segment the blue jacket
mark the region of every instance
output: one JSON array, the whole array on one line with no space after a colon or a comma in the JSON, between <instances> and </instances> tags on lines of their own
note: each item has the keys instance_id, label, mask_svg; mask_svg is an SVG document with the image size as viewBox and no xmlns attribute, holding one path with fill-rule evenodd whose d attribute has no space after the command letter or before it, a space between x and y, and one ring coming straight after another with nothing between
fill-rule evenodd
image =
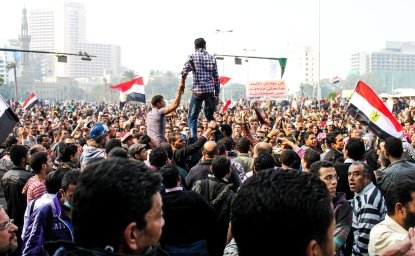
<instances>
[{"instance_id":1,"label":"blue jacket","mask_svg":"<svg viewBox=\"0 0 415 256\"><path fill-rule=\"evenodd\" d=\"M66 240L69 241L74 241L71 221L66 217L62 215L62 209L57 194L51 202L40 207L34 210L29 219L27 227L23 236L23 247L22 255L45 255L43 248L44 241Z\"/></svg>"}]
</instances>

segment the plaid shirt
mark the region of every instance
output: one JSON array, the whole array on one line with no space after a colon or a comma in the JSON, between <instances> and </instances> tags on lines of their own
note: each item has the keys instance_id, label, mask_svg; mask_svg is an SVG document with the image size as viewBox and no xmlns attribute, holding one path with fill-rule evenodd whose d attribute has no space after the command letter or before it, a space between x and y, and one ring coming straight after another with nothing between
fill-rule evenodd
<instances>
[{"instance_id":1,"label":"plaid shirt","mask_svg":"<svg viewBox=\"0 0 415 256\"><path fill-rule=\"evenodd\" d=\"M192 89L193 93L197 94L208 93L214 93L215 97L219 97L220 87L220 82L217 68L217 64L215 58L211 55L203 48L199 48L194 53L189 56L187 61L181 73L183 80L186 78L189 72L193 72L193 85Z\"/></svg>"}]
</instances>

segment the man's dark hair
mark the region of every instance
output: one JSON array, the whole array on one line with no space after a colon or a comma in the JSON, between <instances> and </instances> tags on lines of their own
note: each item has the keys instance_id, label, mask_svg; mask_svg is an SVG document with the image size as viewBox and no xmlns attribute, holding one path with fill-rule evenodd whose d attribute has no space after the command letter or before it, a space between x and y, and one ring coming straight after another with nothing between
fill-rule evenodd
<instances>
[{"instance_id":1,"label":"man's dark hair","mask_svg":"<svg viewBox=\"0 0 415 256\"><path fill-rule=\"evenodd\" d=\"M306 131L304 134L304 140L307 141L309 139L310 135L316 135L311 131Z\"/></svg>"},{"instance_id":2,"label":"man's dark hair","mask_svg":"<svg viewBox=\"0 0 415 256\"><path fill-rule=\"evenodd\" d=\"M232 126L228 124L221 124L220 127L220 129L222 132L226 137L230 137L232 134Z\"/></svg>"},{"instance_id":3,"label":"man's dark hair","mask_svg":"<svg viewBox=\"0 0 415 256\"><path fill-rule=\"evenodd\" d=\"M158 102L159 103L163 98L163 96L161 95L157 95L153 96L153 97L151 101L152 106L156 106Z\"/></svg>"},{"instance_id":4,"label":"man's dark hair","mask_svg":"<svg viewBox=\"0 0 415 256\"><path fill-rule=\"evenodd\" d=\"M146 146L145 148L148 149L150 149L150 147L151 137L145 134L141 137L141 138L139 142L139 143L147 145Z\"/></svg>"},{"instance_id":5,"label":"man's dark hair","mask_svg":"<svg viewBox=\"0 0 415 256\"><path fill-rule=\"evenodd\" d=\"M406 207L408 203L412 201L412 193L415 192L415 181L411 180L400 180L393 184L387 192L385 196L385 200L386 206L388 210L388 214L391 215L395 214L395 206L397 203L401 203L404 207Z\"/></svg>"},{"instance_id":6,"label":"man's dark hair","mask_svg":"<svg viewBox=\"0 0 415 256\"><path fill-rule=\"evenodd\" d=\"M194 41L195 49L203 48L206 48L206 40L205 42L204 38L198 38Z\"/></svg>"},{"instance_id":7,"label":"man's dark hair","mask_svg":"<svg viewBox=\"0 0 415 256\"><path fill-rule=\"evenodd\" d=\"M317 161L312 164L311 165L309 169L310 173L313 173L316 174L319 178L320 174L319 172L321 168L329 168L333 167L334 169L334 164L332 162L324 160L319 160L321 161Z\"/></svg>"},{"instance_id":8,"label":"man's dark hair","mask_svg":"<svg viewBox=\"0 0 415 256\"><path fill-rule=\"evenodd\" d=\"M240 137L242 138L237 139L236 144L236 150L240 152L241 153L248 153L250 148L251 143L249 139L245 137Z\"/></svg>"},{"instance_id":9,"label":"man's dark hair","mask_svg":"<svg viewBox=\"0 0 415 256\"><path fill-rule=\"evenodd\" d=\"M165 165L168 159L168 157L167 153L164 149L160 147L155 147L157 148L152 149L149 155L149 163L154 166L157 167L161 167Z\"/></svg>"},{"instance_id":10,"label":"man's dark hair","mask_svg":"<svg viewBox=\"0 0 415 256\"><path fill-rule=\"evenodd\" d=\"M387 167L391 164L391 162L387 156L386 156L385 152L381 152L379 158L380 161L382 166L386 168Z\"/></svg>"},{"instance_id":11,"label":"man's dark hair","mask_svg":"<svg viewBox=\"0 0 415 256\"><path fill-rule=\"evenodd\" d=\"M385 150L389 155L395 158L399 158L402 157L403 151L402 141L400 139L393 137L389 137L385 139L385 145L384 143Z\"/></svg>"},{"instance_id":12,"label":"man's dark hair","mask_svg":"<svg viewBox=\"0 0 415 256\"><path fill-rule=\"evenodd\" d=\"M275 159L274 159L273 155L267 152L261 152L254 160L254 169L256 172L267 169L274 168L276 165Z\"/></svg>"},{"instance_id":13,"label":"man's dark hair","mask_svg":"<svg viewBox=\"0 0 415 256\"><path fill-rule=\"evenodd\" d=\"M120 244L120 239L127 225L132 222L136 222L138 230L142 230L146 228L147 223L145 219L146 213L152 208L153 202L153 196L159 192L161 181L160 175L149 171L144 163L127 159L114 158L110 160L104 160L87 166L80 177L74 197L72 219L73 221L75 241L81 245L87 247L104 248L108 246L113 247L117 251Z\"/></svg>"},{"instance_id":14,"label":"man's dark hair","mask_svg":"<svg viewBox=\"0 0 415 256\"><path fill-rule=\"evenodd\" d=\"M166 142L163 142L159 144L159 147L165 150L167 154L168 158L168 159L172 159L173 157L173 150L171 144L170 144Z\"/></svg>"},{"instance_id":15,"label":"man's dark hair","mask_svg":"<svg viewBox=\"0 0 415 256\"><path fill-rule=\"evenodd\" d=\"M225 137L221 138L218 142L219 143L221 143L225 145L226 146L226 150L228 151L232 151L234 147L234 142L232 138L230 137Z\"/></svg>"},{"instance_id":16,"label":"man's dark hair","mask_svg":"<svg viewBox=\"0 0 415 256\"><path fill-rule=\"evenodd\" d=\"M308 168L315 162L320 160L321 159L320 154L316 151L310 148L305 150L303 158L306 165L305 167Z\"/></svg>"},{"instance_id":17,"label":"man's dark hair","mask_svg":"<svg viewBox=\"0 0 415 256\"><path fill-rule=\"evenodd\" d=\"M26 158L29 150L27 146L19 145L13 145L10 149L10 158L14 165L16 166L20 165L21 160L24 158Z\"/></svg>"},{"instance_id":18,"label":"man's dark hair","mask_svg":"<svg viewBox=\"0 0 415 256\"><path fill-rule=\"evenodd\" d=\"M228 159L224 156L216 156L212 161L211 165L212 171L215 177L220 179L225 177L230 171L230 160Z\"/></svg>"},{"instance_id":19,"label":"man's dark hair","mask_svg":"<svg viewBox=\"0 0 415 256\"><path fill-rule=\"evenodd\" d=\"M298 170L301 163L300 164L300 159L293 149L284 149L281 153L280 157L279 159L281 163L291 168L296 169Z\"/></svg>"},{"instance_id":20,"label":"man's dark hair","mask_svg":"<svg viewBox=\"0 0 415 256\"><path fill-rule=\"evenodd\" d=\"M75 156L78 150L77 146L75 145L64 145L63 148L61 157L61 161L64 162L70 162L71 160L71 156Z\"/></svg>"},{"instance_id":21,"label":"man's dark hair","mask_svg":"<svg viewBox=\"0 0 415 256\"><path fill-rule=\"evenodd\" d=\"M341 134L337 132L332 132L334 133L329 133L326 138L326 144L329 145L327 146L331 148L333 143L334 145L336 142L336 137Z\"/></svg>"},{"instance_id":22,"label":"man's dark hair","mask_svg":"<svg viewBox=\"0 0 415 256\"><path fill-rule=\"evenodd\" d=\"M62 180L64 175L67 171L68 170L58 168L57 170L52 171L49 173L48 174L45 179L45 184L47 193L54 194L58 193L62 186Z\"/></svg>"},{"instance_id":23,"label":"man's dark hair","mask_svg":"<svg viewBox=\"0 0 415 256\"><path fill-rule=\"evenodd\" d=\"M118 157L123 158L128 158L128 154L126 150L120 147L115 147L112 149L111 150L108 155L108 158Z\"/></svg>"},{"instance_id":24,"label":"man's dark hair","mask_svg":"<svg viewBox=\"0 0 415 256\"><path fill-rule=\"evenodd\" d=\"M12 145L14 145L18 143L18 140L16 136L9 136L6 138L5 145L8 150Z\"/></svg>"},{"instance_id":25,"label":"man's dark hair","mask_svg":"<svg viewBox=\"0 0 415 256\"><path fill-rule=\"evenodd\" d=\"M239 249L240 255L272 255L277 247L280 255L304 255L308 244L312 240L316 240L323 248L327 239L327 232L333 220L333 212L331 198L324 183L314 175L290 171L277 172L272 169L261 172L249 179L241 186L233 203L232 208L231 226L233 234ZM267 229L270 233L274 230L284 230L284 232L278 232L271 236L262 236ZM294 238L297 246L291 246Z\"/></svg>"},{"instance_id":26,"label":"man's dark hair","mask_svg":"<svg viewBox=\"0 0 415 256\"><path fill-rule=\"evenodd\" d=\"M179 172L176 166L171 164L165 164L160 170L160 172L162 176L162 180L163 184L167 189L172 188L177 186L178 180L180 176L179 177Z\"/></svg>"},{"instance_id":27,"label":"man's dark hair","mask_svg":"<svg viewBox=\"0 0 415 256\"><path fill-rule=\"evenodd\" d=\"M216 147L217 153L218 156L222 156L225 155L225 154L227 150L226 151L226 146L222 143L217 143Z\"/></svg>"},{"instance_id":28,"label":"man's dark hair","mask_svg":"<svg viewBox=\"0 0 415 256\"><path fill-rule=\"evenodd\" d=\"M77 170L69 170L68 172L67 170L62 179L61 186L61 187L65 192L68 189L69 185L77 185L81 173Z\"/></svg>"},{"instance_id":29,"label":"man's dark hair","mask_svg":"<svg viewBox=\"0 0 415 256\"><path fill-rule=\"evenodd\" d=\"M105 145L105 153L108 155L111 150L116 147L122 147L122 144L120 140L118 139L112 138L108 140Z\"/></svg>"},{"instance_id":30,"label":"man's dark hair","mask_svg":"<svg viewBox=\"0 0 415 256\"><path fill-rule=\"evenodd\" d=\"M36 140L37 144L41 144L44 138L48 138L49 137L45 134L41 134L39 135L38 135Z\"/></svg>"},{"instance_id":31,"label":"man's dark hair","mask_svg":"<svg viewBox=\"0 0 415 256\"><path fill-rule=\"evenodd\" d=\"M365 153L365 147L362 139L358 138L349 138L349 139L346 145L345 144L345 148L348 152L348 157L356 161L358 161L362 159Z\"/></svg>"},{"instance_id":32,"label":"man's dark hair","mask_svg":"<svg viewBox=\"0 0 415 256\"><path fill-rule=\"evenodd\" d=\"M30 166L35 174L36 174L40 173L43 164L47 164L48 159L48 155L47 152L37 152L30 156Z\"/></svg>"}]
</instances>

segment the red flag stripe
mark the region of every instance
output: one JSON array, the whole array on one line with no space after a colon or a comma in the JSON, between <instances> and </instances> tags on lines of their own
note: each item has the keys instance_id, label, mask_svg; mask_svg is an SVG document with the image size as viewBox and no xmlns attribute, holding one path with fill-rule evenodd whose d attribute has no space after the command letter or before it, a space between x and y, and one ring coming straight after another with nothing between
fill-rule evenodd
<instances>
[{"instance_id":1,"label":"red flag stripe","mask_svg":"<svg viewBox=\"0 0 415 256\"><path fill-rule=\"evenodd\" d=\"M401 131L402 127L399 123L396 118L389 110L383 102L371 88L363 82L359 81L357 86L356 89L356 93L360 94L362 97L368 101L370 105L371 105L381 112L384 116L391 120L392 124L393 124L397 131Z\"/></svg>"},{"instance_id":2,"label":"red flag stripe","mask_svg":"<svg viewBox=\"0 0 415 256\"><path fill-rule=\"evenodd\" d=\"M231 100L227 100L225 105L224 106L222 110L222 114L223 113L227 110L231 103Z\"/></svg>"},{"instance_id":3,"label":"red flag stripe","mask_svg":"<svg viewBox=\"0 0 415 256\"><path fill-rule=\"evenodd\" d=\"M221 85L225 85L231 78L222 76L220 78L220 83Z\"/></svg>"},{"instance_id":4,"label":"red flag stripe","mask_svg":"<svg viewBox=\"0 0 415 256\"><path fill-rule=\"evenodd\" d=\"M144 85L143 78L141 77L139 77L132 80L119 84L110 86L112 89L116 89L121 91L124 92L130 89L134 84L143 85Z\"/></svg>"}]
</instances>

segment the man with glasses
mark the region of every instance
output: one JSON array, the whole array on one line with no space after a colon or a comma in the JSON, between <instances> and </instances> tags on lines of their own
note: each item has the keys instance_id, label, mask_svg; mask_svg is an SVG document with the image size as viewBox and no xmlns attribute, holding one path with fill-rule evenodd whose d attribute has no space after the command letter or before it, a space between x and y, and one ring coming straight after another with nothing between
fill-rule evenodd
<instances>
[{"instance_id":1,"label":"man with glasses","mask_svg":"<svg viewBox=\"0 0 415 256\"><path fill-rule=\"evenodd\" d=\"M321 179L320 180L324 182L332 198L333 205L336 225L334 235L335 249L337 253L342 252L346 255L346 243L351 229L352 223L352 208L346 199L345 193L340 192L336 192L336 190L338 179L333 163L326 161L318 161L313 163L310 167L309 172L314 174Z\"/></svg>"},{"instance_id":2,"label":"man with glasses","mask_svg":"<svg viewBox=\"0 0 415 256\"><path fill-rule=\"evenodd\" d=\"M16 250L18 246L17 239L16 231L18 230L17 226L14 224L14 220L9 218L9 217L3 208L0 208L0 255L8 255Z\"/></svg>"}]
</instances>

